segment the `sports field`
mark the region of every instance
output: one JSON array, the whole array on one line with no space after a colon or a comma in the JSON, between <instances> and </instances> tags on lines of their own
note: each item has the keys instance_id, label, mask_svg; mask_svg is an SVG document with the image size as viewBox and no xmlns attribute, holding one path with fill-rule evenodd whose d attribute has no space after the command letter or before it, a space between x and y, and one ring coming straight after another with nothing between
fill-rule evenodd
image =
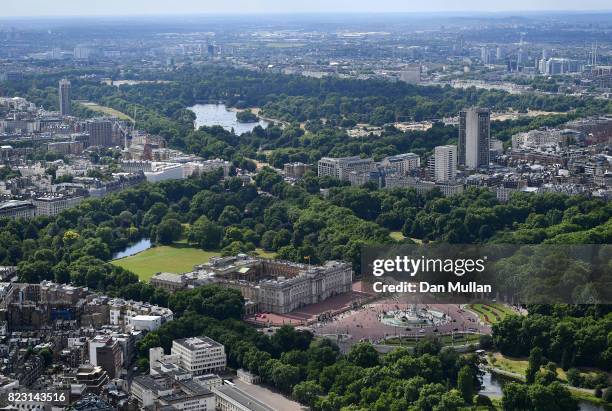
<instances>
[{"instance_id":1,"label":"sports field","mask_svg":"<svg viewBox=\"0 0 612 411\"><path fill-rule=\"evenodd\" d=\"M132 256L112 261L113 264L120 266L137 274L141 281L148 281L152 276L158 272L163 272L182 273L192 271L194 265L204 263L208 261L210 257L219 255L218 252L205 251L198 249L178 244L171 246L159 246L148 249Z\"/></svg>"}]
</instances>

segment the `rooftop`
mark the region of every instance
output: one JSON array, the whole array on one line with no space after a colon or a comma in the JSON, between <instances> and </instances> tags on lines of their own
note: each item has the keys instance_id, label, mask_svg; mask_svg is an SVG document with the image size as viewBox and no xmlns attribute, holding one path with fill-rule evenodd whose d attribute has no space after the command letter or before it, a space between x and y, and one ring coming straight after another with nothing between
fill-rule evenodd
<instances>
[{"instance_id":1,"label":"rooftop","mask_svg":"<svg viewBox=\"0 0 612 411\"><path fill-rule=\"evenodd\" d=\"M261 402L255 398L243 391L236 387L229 385L222 385L214 388L215 391L222 395L230 398L234 401L253 411L274 411L274 409Z\"/></svg>"},{"instance_id":2,"label":"rooftop","mask_svg":"<svg viewBox=\"0 0 612 411\"><path fill-rule=\"evenodd\" d=\"M0 210L6 210L14 208L25 207L33 207L33 205L30 201L14 200L8 200L8 201L1 203L0 204Z\"/></svg>"},{"instance_id":3,"label":"rooftop","mask_svg":"<svg viewBox=\"0 0 612 411\"><path fill-rule=\"evenodd\" d=\"M199 337L194 337L176 340L174 340L174 343L182 346L190 350L204 349L209 348L218 347L222 347L222 344L219 343L206 336Z\"/></svg>"}]
</instances>

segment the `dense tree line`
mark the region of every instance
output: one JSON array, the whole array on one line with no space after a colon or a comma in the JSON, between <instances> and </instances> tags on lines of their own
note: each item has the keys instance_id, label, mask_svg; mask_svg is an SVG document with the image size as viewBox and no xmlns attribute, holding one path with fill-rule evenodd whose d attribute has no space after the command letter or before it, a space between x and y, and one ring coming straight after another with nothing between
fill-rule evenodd
<instances>
[{"instance_id":1,"label":"dense tree line","mask_svg":"<svg viewBox=\"0 0 612 411\"><path fill-rule=\"evenodd\" d=\"M405 236L428 241L439 241L459 244L492 242L502 244L609 244L612 240L611 222L612 214L612 205L602 200L579 196L568 196L564 194L550 193L535 195L515 193L506 204L499 202L492 191L472 187L458 195L444 197L435 189L421 196L411 189L378 190L373 187L335 187L330 189L329 201L336 205L350 209L359 217L376 223L391 230L401 230Z\"/></svg>"}]
</instances>

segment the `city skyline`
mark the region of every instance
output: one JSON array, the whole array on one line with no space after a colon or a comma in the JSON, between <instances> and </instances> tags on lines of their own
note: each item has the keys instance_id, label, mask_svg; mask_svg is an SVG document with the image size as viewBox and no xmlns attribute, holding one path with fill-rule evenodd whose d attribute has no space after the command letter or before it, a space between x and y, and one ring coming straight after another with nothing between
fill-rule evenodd
<instances>
[{"instance_id":1,"label":"city skyline","mask_svg":"<svg viewBox=\"0 0 612 411\"><path fill-rule=\"evenodd\" d=\"M85 3L74 0L68 0L57 2L50 2L39 0L14 1L10 0L3 6L3 17L14 17L111 16L180 14L226 14L237 15L246 14L353 13L415 13L448 12L460 13L505 12L563 11L582 12L605 11L611 10L610 4L605 0L586 0L578 4L568 0L545 0L535 1L520 0L501 6L492 4L483 0L469 0L459 3L446 0L434 0L426 3L404 2L392 0L385 0L374 3L363 0L352 1L340 0L329 2L320 0L308 1L297 1L289 3L278 0L260 0L256 1L236 0L231 5L185 0L170 5L162 0L145 1L141 0L133 0L127 3L116 0L110 0L100 4Z\"/></svg>"}]
</instances>

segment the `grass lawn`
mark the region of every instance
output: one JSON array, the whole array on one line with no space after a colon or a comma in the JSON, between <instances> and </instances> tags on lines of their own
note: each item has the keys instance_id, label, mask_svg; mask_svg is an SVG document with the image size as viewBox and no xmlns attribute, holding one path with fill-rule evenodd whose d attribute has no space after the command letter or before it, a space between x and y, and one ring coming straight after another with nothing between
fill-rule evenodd
<instances>
[{"instance_id":1,"label":"grass lawn","mask_svg":"<svg viewBox=\"0 0 612 411\"><path fill-rule=\"evenodd\" d=\"M607 408L603 408L607 410L611 409L608 403L601 398L599 398L594 395L581 390L577 390L569 387L568 388L571 393L573 398L579 401L584 401L600 406Z\"/></svg>"},{"instance_id":2,"label":"grass lawn","mask_svg":"<svg viewBox=\"0 0 612 411\"><path fill-rule=\"evenodd\" d=\"M210 257L219 256L219 252L205 251L178 243L172 246L160 246L154 247L129 257L124 258L112 261L113 264L120 266L137 274L141 281L148 281L152 276L158 272L167 272L180 273L192 271L194 265L204 263L208 261Z\"/></svg>"},{"instance_id":3,"label":"grass lawn","mask_svg":"<svg viewBox=\"0 0 612 411\"><path fill-rule=\"evenodd\" d=\"M271 251L267 251L261 248L256 248L256 250L255 250L258 255L259 256L264 258L273 259L276 257L276 252Z\"/></svg>"},{"instance_id":4,"label":"grass lawn","mask_svg":"<svg viewBox=\"0 0 612 411\"><path fill-rule=\"evenodd\" d=\"M395 240L398 241L404 240L405 238L405 236L400 232L402 231L391 231L390 233L390 237Z\"/></svg>"},{"instance_id":5,"label":"grass lawn","mask_svg":"<svg viewBox=\"0 0 612 411\"><path fill-rule=\"evenodd\" d=\"M78 102L90 110L94 111L111 116L117 117L121 120L128 120L132 121L131 117L117 110L110 107L102 106L92 102Z\"/></svg>"},{"instance_id":6,"label":"grass lawn","mask_svg":"<svg viewBox=\"0 0 612 411\"><path fill-rule=\"evenodd\" d=\"M479 318L483 321L490 324L494 324L503 319L507 316L512 315L516 315L518 314L508 307L502 304L494 303L489 304L470 304L468 308L478 314Z\"/></svg>"},{"instance_id":7,"label":"grass lawn","mask_svg":"<svg viewBox=\"0 0 612 411\"><path fill-rule=\"evenodd\" d=\"M415 244L423 244L423 240L415 238L407 237L404 236L401 231L391 231L389 235L391 238L397 241L402 241L408 238L408 239L412 240ZM431 242L429 243L434 243L432 242Z\"/></svg>"},{"instance_id":8,"label":"grass lawn","mask_svg":"<svg viewBox=\"0 0 612 411\"><path fill-rule=\"evenodd\" d=\"M453 345L452 336L448 335L442 336L438 338L443 346L445 346L475 344L479 343L480 336L475 334L456 334ZM399 337L390 337L385 340L385 344L394 345L400 345L404 346L411 347L415 346L417 342L415 338L405 337L401 337L401 345Z\"/></svg>"},{"instance_id":9,"label":"grass lawn","mask_svg":"<svg viewBox=\"0 0 612 411\"><path fill-rule=\"evenodd\" d=\"M496 353L488 354L487 358L489 362L493 367L498 368L502 370L514 373L524 376L528 366L528 362L526 358L515 358L507 357L498 352Z\"/></svg>"}]
</instances>

